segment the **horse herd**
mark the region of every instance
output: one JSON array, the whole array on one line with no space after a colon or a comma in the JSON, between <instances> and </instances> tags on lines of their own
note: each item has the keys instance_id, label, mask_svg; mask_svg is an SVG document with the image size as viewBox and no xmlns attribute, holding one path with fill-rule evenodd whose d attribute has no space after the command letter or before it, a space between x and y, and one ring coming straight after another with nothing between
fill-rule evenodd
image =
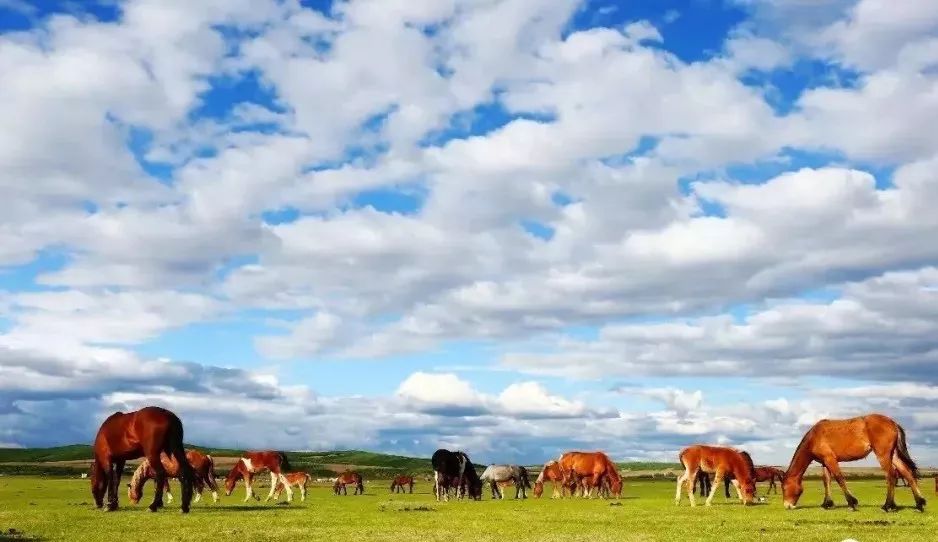
<instances>
[{"instance_id":1,"label":"horse herd","mask_svg":"<svg viewBox=\"0 0 938 542\"><path fill-rule=\"evenodd\" d=\"M924 511L926 503L918 484L918 470L909 453L904 429L889 417L873 414L850 419L818 421L804 436L793 455L788 470L755 466L749 453L724 446L694 445L683 449L678 457L685 471L678 477L674 504L680 504L685 489L691 505L695 506L695 487L699 484L709 506L722 481L728 498L731 484L744 505L753 503L756 481L768 481L772 490L777 480L781 482L784 507L794 509L803 491L802 482L808 466L816 461L822 465L825 496L822 507L833 508L830 492L831 478L841 487L849 507L856 510L859 502L850 492L838 462L859 460L874 452L887 479L886 500L882 507L886 512L897 510L894 495L897 479L902 478L913 493L917 510ZM215 502L219 499L212 456L183 448L183 426L176 414L159 407L147 407L134 412L113 414L104 421L95 438L90 487L97 507L111 511L117 509L119 483L126 461L143 457L127 488L131 502L139 502L145 481L154 479L154 499L148 508L154 512L163 506L164 490L170 501L168 478L177 478L182 488L181 510L188 513L195 489L197 502L207 486ZM504 498L503 488L510 484L515 486L515 498L527 498L526 489L532 488L526 468L518 465L490 465L480 475L465 452L440 449L431 456L435 499L448 500L452 491L456 498L481 499L484 484L489 483L493 498ZM575 496L620 498L624 485L613 461L604 453L572 451L544 464L533 486L535 498L542 495L546 482L552 483L552 497ZM295 486L305 502L309 474L293 471L285 454L279 451L244 452L225 477L225 493L230 496L239 480L244 480L245 501L254 498L253 481L257 474L270 473L271 481L267 501L286 491L287 501L292 501ZM363 478L357 473L346 470L333 481L334 494L347 494L346 485L354 486L353 494L364 494ZM392 480L391 492L413 491L414 477L401 475Z\"/></svg>"}]
</instances>

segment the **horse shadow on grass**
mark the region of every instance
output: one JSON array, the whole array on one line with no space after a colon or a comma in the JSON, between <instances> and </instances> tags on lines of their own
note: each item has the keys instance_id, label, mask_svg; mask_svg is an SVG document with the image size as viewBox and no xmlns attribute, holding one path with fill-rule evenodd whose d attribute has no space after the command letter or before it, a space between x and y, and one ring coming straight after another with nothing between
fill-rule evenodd
<instances>
[{"instance_id":1,"label":"horse shadow on grass","mask_svg":"<svg viewBox=\"0 0 938 542\"><path fill-rule=\"evenodd\" d=\"M25 533L14 528L10 528L0 532L0 542L10 542L14 541L23 542L35 542L44 541L45 539L36 536L28 535Z\"/></svg>"}]
</instances>

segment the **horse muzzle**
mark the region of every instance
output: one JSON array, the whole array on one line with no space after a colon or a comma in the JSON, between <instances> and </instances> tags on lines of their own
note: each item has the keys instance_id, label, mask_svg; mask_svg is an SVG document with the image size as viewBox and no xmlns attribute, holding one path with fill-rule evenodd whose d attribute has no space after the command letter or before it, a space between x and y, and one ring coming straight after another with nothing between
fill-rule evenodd
<instances>
[{"instance_id":1,"label":"horse muzzle","mask_svg":"<svg viewBox=\"0 0 938 542\"><path fill-rule=\"evenodd\" d=\"M796 509L797 505L791 502L787 501L783 503L786 510L792 510Z\"/></svg>"}]
</instances>

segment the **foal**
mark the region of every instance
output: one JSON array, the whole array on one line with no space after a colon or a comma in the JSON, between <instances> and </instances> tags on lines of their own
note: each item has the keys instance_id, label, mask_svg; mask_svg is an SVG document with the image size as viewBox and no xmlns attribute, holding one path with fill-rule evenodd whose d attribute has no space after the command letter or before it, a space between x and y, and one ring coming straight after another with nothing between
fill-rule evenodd
<instances>
[{"instance_id":1,"label":"foal","mask_svg":"<svg viewBox=\"0 0 938 542\"><path fill-rule=\"evenodd\" d=\"M747 505L752 502L755 491L755 485L753 479L753 465L750 457L736 450L724 447L699 445L695 445L684 449L679 456L680 462L685 468L685 472L678 478L674 504L680 504L682 486L686 483L687 491L691 506L696 506L694 497L693 484L700 470L714 475L711 491L706 500L706 505L711 506L717 488L727 475L732 475L739 484L741 501Z\"/></svg>"},{"instance_id":2,"label":"foal","mask_svg":"<svg viewBox=\"0 0 938 542\"><path fill-rule=\"evenodd\" d=\"M284 474L284 477L288 485L296 486L299 489L301 497L301 501L305 502L307 490L307 486L311 478L310 474L300 471L298 472L292 472ZM283 481L278 480L274 493L274 499L279 501L279 498L281 493L285 487Z\"/></svg>"}]
</instances>

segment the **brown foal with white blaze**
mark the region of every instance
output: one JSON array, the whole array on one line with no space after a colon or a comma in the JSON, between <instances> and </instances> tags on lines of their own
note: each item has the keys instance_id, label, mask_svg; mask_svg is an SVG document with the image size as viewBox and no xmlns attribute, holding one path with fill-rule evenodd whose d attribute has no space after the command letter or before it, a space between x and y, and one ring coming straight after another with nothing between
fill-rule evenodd
<instances>
[{"instance_id":1,"label":"brown foal with white blaze","mask_svg":"<svg viewBox=\"0 0 938 542\"><path fill-rule=\"evenodd\" d=\"M256 451L254 452L245 452L228 474L225 481L226 495L230 495L234 489L238 480L243 478L246 491L245 502L252 498L259 499L253 492L252 482L254 475L268 470L271 475L270 491L265 501L269 501L272 498L278 482L283 482L287 493L287 501L292 502L293 494L290 484L286 483L284 472L291 469L285 454L279 451Z\"/></svg>"},{"instance_id":2,"label":"brown foal with white blaze","mask_svg":"<svg viewBox=\"0 0 938 542\"><path fill-rule=\"evenodd\" d=\"M905 480L913 493L917 509L923 512L926 502L917 483L917 468L908 451L904 429L891 418L877 413L860 417L841 420L820 420L806 433L794 454L782 485L784 505L789 509L795 508L803 490L802 482L805 471L814 460L824 467L825 498L821 507L832 508L834 504L830 496L830 477L834 478L841 487L849 507L856 511L859 502L848 490L839 462L861 460L874 451L885 474L887 489L886 500L882 507L886 512L898 510L894 497L897 474Z\"/></svg>"},{"instance_id":3,"label":"brown foal with white blaze","mask_svg":"<svg viewBox=\"0 0 938 542\"><path fill-rule=\"evenodd\" d=\"M731 475L738 484L737 488L743 504L751 504L755 493L755 485L753 477L754 466L748 455L731 448L715 446L696 445L683 449L678 458L686 471L678 478L674 504L680 504L682 487L685 483L691 506L696 506L693 488L693 483L700 470L714 475L712 488L704 504L710 506L721 481L727 476Z\"/></svg>"},{"instance_id":4,"label":"brown foal with white blaze","mask_svg":"<svg viewBox=\"0 0 938 542\"><path fill-rule=\"evenodd\" d=\"M301 497L301 501L305 502L307 490L307 486L311 478L309 474L304 471L286 473L284 476L288 485L296 486L300 492ZM279 497L285 486L282 481L278 481L274 494L274 499L279 501Z\"/></svg>"}]
</instances>

